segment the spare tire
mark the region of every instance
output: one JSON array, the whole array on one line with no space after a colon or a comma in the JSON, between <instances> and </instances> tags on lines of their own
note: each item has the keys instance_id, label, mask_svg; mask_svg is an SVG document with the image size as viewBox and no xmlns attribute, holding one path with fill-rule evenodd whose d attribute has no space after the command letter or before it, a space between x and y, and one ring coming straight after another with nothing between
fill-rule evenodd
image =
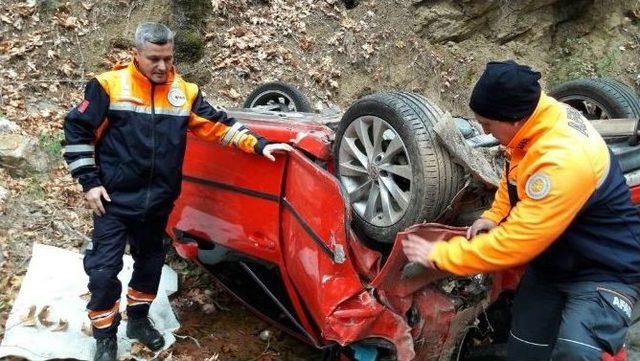
<instances>
[{"instance_id":1,"label":"spare tire","mask_svg":"<svg viewBox=\"0 0 640 361\"><path fill-rule=\"evenodd\" d=\"M600 78L596 79L580 79L563 83L549 93L549 95L579 110L588 120L601 119L626 118L640 118L640 100L634 90L617 80L605 78Z\"/></svg>"},{"instance_id":2,"label":"spare tire","mask_svg":"<svg viewBox=\"0 0 640 361\"><path fill-rule=\"evenodd\" d=\"M300 90L289 84L281 82L270 82L257 87L246 99L242 108L258 108L266 110L285 112L313 112L312 108L308 100Z\"/></svg>"},{"instance_id":3,"label":"spare tire","mask_svg":"<svg viewBox=\"0 0 640 361\"><path fill-rule=\"evenodd\" d=\"M438 107L420 95L406 92L389 92L371 95L356 101L344 114L337 129L333 152L336 174L347 194L354 212L353 225L358 233L376 241L387 243L392 243L398 232L416 223L434 221L463 185L464 173L463 168L454 163L446 149L438 143L433 127L444 114Z\"/></svg>"}]
</instances>

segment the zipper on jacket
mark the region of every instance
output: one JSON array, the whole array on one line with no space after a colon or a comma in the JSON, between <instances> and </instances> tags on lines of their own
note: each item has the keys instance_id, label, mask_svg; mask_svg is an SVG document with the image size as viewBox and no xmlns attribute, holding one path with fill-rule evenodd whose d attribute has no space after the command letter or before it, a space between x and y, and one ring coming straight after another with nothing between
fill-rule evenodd
<instances>
[{"instance_id":1,"label":"zipper on jacket","mask_svg":"<svg viewBox=\"0 0 640 361\"><path fill-rule=\"evenodd\" d=\"M152 145L151 164L151 168L149 174L147 189L144 211L142 217L142 221L144 221L147 215L150 197L150 191L153 178L154 169L155 165L155 107L155 85L156 84L152 83L151 94L151 129Z\"/></svg>"}]
</instances>

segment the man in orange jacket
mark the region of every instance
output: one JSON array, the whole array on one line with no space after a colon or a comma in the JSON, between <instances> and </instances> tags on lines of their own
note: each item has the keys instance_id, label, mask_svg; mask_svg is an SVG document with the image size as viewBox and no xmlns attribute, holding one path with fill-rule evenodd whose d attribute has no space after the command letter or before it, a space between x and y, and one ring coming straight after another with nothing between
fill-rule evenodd
<instances>
[{"instance_id":1,"label":"man in orange jacket","mask_svg":"<svg viewBox=\"0 0 640 361\"><path fill-rule=\"evenodd\" d=\"M508 154L505 170L492 206L470 227L466 237L455 237L445 242L431 243L413 234L402 245L409 260L458 275L470 275L528 264L513 304L511 330L507 348L509 360L601 360L604 354L616 354L622 349L633 306L639 297L640 267L640 220L618 162L596 130L575 110L544 94L539 85L540 73L511 61L489 63L474 89L469 104L485 132L493 134L506 149Z\"/></svg>"},{"instance_id":2,"label":"man in orange jacket","mask_svg":"<svg viewBox=\"0 0 640 361\"><path fill-rule=\"evenodd\" d=\"M66 142L64 157L74 178L82 185L88 205L94 213L94 229L91 243L85 252L84 266L89 278L90 300L87 307L97 345L95 360L106 361L115 360L117 353L116 331L120 320L119 305L121 286L117 276L123 266L122 258L128 240L134 262L134 268L127 295L127 336L138 340L154 351L164 347L164 338L151 324L147 316L157 291L165 255L163 236L168 216L180 191L182 165L188 129L200 137L274 160L273 151L291 151L288 144L270 144L222 111L211 106L203 97L197 85L184 81L175 71L173 64L173 32L164 25L156 23L143 23L136 29L133 61L112 71L101 74L86 84L84 100L66 116L64 127Z\"/></svg>"}]
</instances>

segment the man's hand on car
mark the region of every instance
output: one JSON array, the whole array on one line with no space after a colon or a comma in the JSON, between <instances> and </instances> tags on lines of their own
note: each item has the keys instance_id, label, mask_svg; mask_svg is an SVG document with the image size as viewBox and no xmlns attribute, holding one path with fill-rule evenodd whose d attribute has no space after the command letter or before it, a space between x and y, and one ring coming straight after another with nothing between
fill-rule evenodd
<instances>
[{"instance_id":1,"label":"man's hand on car","mask_svg":"<svg viewBox=\"0 0 640 361\"><path fill-rule=\"evenodd\" d=\"M275 157L272 154L273 152L278 151L285 151L289 152L293 150L293 148L289 145L285 143L272 143L274 144L269 144L265 146L263 150L262 155L272 161L275 161Z\"/></svg>"},{"instance_id":2,"label":"man's hand on car","mask_svg":"<svg viewBox=\"0 0 640 361\"><path fill-rule=\"evenodd\" d=\"M418 263L428 268L437 269L433 262L428 259L428 255L431 251L433 247L434 243L430 242L423 238L415 234L408 234L406 239L402 241L403 249L405 254L410 262Z\"/></svg>"},{"instance_id":3,"label":"man's hand on car","mask_svg":"<svg viewBox=\"0 0 640 361\"><path fill-rule=\"evenodd\" d=\"M109 202L112 202L106 190L103 186L99 186L91 189L85 193L85 198L89 207L96 215L101 216L106 213L105 209L102 203L102 198Z\"/></svg>"},{"instance_id":4,"label":"man's hand on car","mask_svg":"<svg viewBox=\"0 0 640 361\"><path fill-rule=\"evenodd\" d=\"M471 239L480 233L489 231L498 225L496 223L486 218L480 218L473 222L471 227L468 228L466 236L467 239Z\"/></svg>"}]
</instances>

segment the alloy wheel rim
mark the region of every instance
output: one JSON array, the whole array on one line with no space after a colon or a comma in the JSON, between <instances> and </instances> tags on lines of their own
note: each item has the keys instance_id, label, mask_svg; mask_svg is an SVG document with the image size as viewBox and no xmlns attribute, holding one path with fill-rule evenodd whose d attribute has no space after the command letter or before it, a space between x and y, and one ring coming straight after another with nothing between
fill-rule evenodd
<instances>
[{"instance_id":1,"label":"alloy wheel rim","mask_svg":"<svg viewBox=\"0 0 640 361\"><path fill-rule=\"evenodd\" d=\"M411 199L412 181L413 170L406 147L400 136L391 125L379 117L367 115L356 119L348 125L340 142L338 157L338 172L340 180L346 190L351 204L357 214L368 223L380 227L388 227L399 221L407 211Z\"/></svg>"},{"instance_id":2,"label":"alloy wheel rim","mask_svg":"<svg viewBox=\"0 0 640 361\"><path fill-rule=\"evenodd\" d=\"M604 106L598 102L585 96L576 95L574 96L569 96L561 99L561 101L578 110L589 120L604 119L610 119L611 115L606 111Z\"/></svg>"}]
</instances>

